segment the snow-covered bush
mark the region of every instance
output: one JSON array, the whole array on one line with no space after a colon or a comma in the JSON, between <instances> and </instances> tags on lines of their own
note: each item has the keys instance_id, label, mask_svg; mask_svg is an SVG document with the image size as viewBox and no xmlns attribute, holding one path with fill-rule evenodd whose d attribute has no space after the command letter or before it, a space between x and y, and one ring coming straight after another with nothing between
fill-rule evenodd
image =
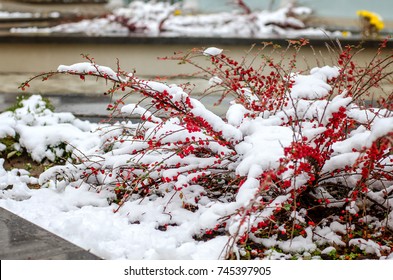
<instances>
[{"instance_id":1,"label":"snow-covered bush","mask_svg":"<svg viewBox=\"0 0 393 280\"><path fill-rule=\"evenodd\" d=\"M264 37L274 35L296 38L306 36L324 36L328 34L335 36L341 36L341 32L331 33L320 28L306 27L305 20L311 13L311 9L304 7L296 7L289 5L275 11L259 10L252 11L248 8L245 13L235 9L231 12L204 14L182 14L179 3L172 4L168 2L142 1L132 1L129 6L115 9L105 17L92 19L85 19L79 22L68 23L46 28L29 27L25 28L13 28L10 32L35 33L83 33L96 36L111 35L144 34L150 36L164 35L189 36L247 37Z\"/></svg>"},{"instance_id":2,"label":"snow-covered bush","mask_svg":"<svg viewBox=\"0 0 393 280\"><path fill-rule=\"evenodd\" d=\"M116 212L126 207L134 224L144 217L132 210L131 202L147 203L159 201L161 211L167 215L154 221L163 229L182 225L180 211L193 212L196 220L192 229L195 240L212 240L226 236L228 240L221 258L383 258L392 252L393 210L393 126L392 93L383 96L376 107L366 106L365 101L381 90L382 82L392 74L392 55L384 53L384 41L373 60L365 67L356 65L354 57L358 53L349 46L339 51L336 65L319 67L302 71L296 68L296 55L307 41L289 41L289 48L295 51L292 58L276 62L267 55L268 44L254 56L237 62L215 47L190 52L184 56L172 58L197 66L209 81L212 91L220 90L223 97L230 95L234 97L225 119L220 118L187 93L184 87L139 79L134 74L97 65L93 59L69 66L59 66L57 71L45 75L66 74L104 78L114 84L107 94L124 91L124 97L109 105L113 116L123 117L125 121L99 126L101 143L97 148L78 156L75 163L49 169L40 176L40 183L44 185L56 182L68 187L88 185L97 191L110 193L109 199L118 205ZM140 104L125 104L129 94L139 94L152 102L143 108ZM206 69L197 64L197 59L209 59L212 66ZM130 122L130 115L140 115L140 122ZM264 59L256 64L258 56Z\"/></svg>"},{"instance_id":3,"label":"snow-covered bush","mask_svg":"<svg viewBox=\"0 0 393 280\"><path fill-rule=\"evenodd\" d=\"M307 28L302 18L309 16L311 13L311 9L304 7L294 7L290 5L274 11L251 11L247 6L244 12L235 11L231 12L224 12L215 14L179 15L175 12L180 8L176 3L172 5L166 2L158 2L160 3L148 2L134 1L126 8L121 8L113 11L112 15L108 17L111 20L120 23L132 32L143 32L149 34L167 33L188 36L234 36L247 37L251 36L258 37L268 34L289 35L296 36L300 34L317 35L324 34L321 30Z\"/></svg>"},{"instance_id":4,"label":"snow-covered bush","mask_svg":"<svg viewBox=\"0 0 393 280\"><path fill-rule=\"evenodd\" d=\"M69 159L75 147L83 150L97 144L92 141L88 142L84 141L90 136L90 131L95 129L95 126L77 119L71 113L54 113L53 108L49 101L37 95L27 97L19 97L17 103L11 108L5 112L0 114L0 155L5 158L9 158L16 154L20 154L26 152L34 161L41 162L45 160L52 162L63 162Z\"/></svg>"}]
</instances>

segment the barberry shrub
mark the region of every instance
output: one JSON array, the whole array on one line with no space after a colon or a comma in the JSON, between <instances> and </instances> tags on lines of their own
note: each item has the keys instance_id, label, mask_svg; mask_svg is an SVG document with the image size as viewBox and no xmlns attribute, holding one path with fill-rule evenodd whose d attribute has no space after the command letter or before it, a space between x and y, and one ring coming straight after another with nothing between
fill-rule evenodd
<instances>
[{"instance_id":1,"label":"barberry shrub","mask_svg":"<svg viewBox=\"0 0 393 280\"><path fill-rule=\"evenodd\" d=\"M88 184L98 191L109 191L111 201L120 207L130 200L168 196L168 205L175 196L183 200L182 207L189 212L204 208L201 230L194 236L196 240L208 240L221 235L228 236L228 242L223 251L222 258L383 258L392 252L393 212L393 133L392 92L386 92L383 87L392 75L392 53L384 52L386 41L382 43L375 56L367 65L357 65L356 60L359 50L350 46L336 46L337 59L335 65L302 70L296 68L297 53L308 44L306 40L290 41L280 60L276 61L266 53L271 46L276 53L278 48L267 43L254 55L250 54L239 62L229 57L221 50L213 47L170 58L194 65L201 71L197 75L207 78L211 86L206 92L221 92L219 102L228 97L233 98L225 118L221 118L209 110L198 100L189 96L185 87L138 79L134 74L97 65L92 58L85 57L89 61L68 66L59 66L58 71L39 75L45 79L58 73L76 75L83 79L87 76L102 78L114 83L107 93L125 92L122 97L108 106L112 117L122 117L123 121L111 122L101 126L101 147L94 152L74 155L74 163L52 168L41 175L40 184L54 181L59 184L73 186ZM126 98L131 94L141 94L141 102L137 104L126 104ZM198 64L198 59L210 60L212 66L204 67ZM139 115L139 122L131 122L130 115ZM147 99L149 106L141 106Z\"/></svg>"}]
</instances>

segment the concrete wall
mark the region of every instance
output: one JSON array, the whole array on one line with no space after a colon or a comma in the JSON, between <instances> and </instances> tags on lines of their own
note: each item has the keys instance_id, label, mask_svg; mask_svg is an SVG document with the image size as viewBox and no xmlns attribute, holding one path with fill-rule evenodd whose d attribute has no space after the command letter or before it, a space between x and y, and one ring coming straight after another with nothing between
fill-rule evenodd
<instances>
[{"instance_id":1,"label":"concrete wall","mask_svg":"<svg viewBox=\"0 0 393 280\"><path fill-rule=\"evenodd\" d=\"M181 74L182 73L193 73L196 69L188 65L180 65L175 61L158 61L157 58L162 57L172 56L174 52L181 52L185 53L194 48L201 48L210 46L211 45L200 46L193 44L168 44L164 45L148 44L47 44L43 43L39 44L12 44L2 43L0 46L0 73L11 73L26 72L37 73L45 71L56 70L59 64L71 64L83 61L80 53L89 54L95 59L98 64L105 65L116 68L116 59L118 58L123 69L130 71L135 69L139 75L160 76ZM320 61L324 60L327 64L332 64L332 55L325 46L318 46L313 49L308 47L304 47L301 52L298 67L303 68L307 65L315 66L317 64L316 59ZM251 45L221 45L218 43L213 46L223 48L227 54L239 59L243 57ZM360 64L364 64L372 58L376 50L375 48L367 48L356 58ZM199 62L203 63L206 62L206 57L202 57ZM286 57L291 57L288 53Z\"/></svg>"},{"instance_id":2,"label":"concrete wall","mask_svg":"<svg viewBox=\"0 0 393 280\"><path fill-rule=\"evenodd\" d=\"M41 44L0 44L0 92L9 93L16 91L19 84L35 74L58 69L58 65L63 64L68 65L84 61L80 53L90 54L98 64L108 66L116 70L116 61L118 57L122 69L130 72L135 69L137 76L146 78L169 77L172 82L179 83L178 75L195 73L198 69L189 65L178 65L177 61L157 60L157 57L172 56L175 51L186 53L194 47L202 48L202 45L176 44L159 45L147 44L46 44ZM55 82L48 82L42 83L36 79L37 86L30 89L37 93L43 92L52 93L82 92L91 93L103 93L107 87L103 84L98 84L94 81L82 82L78 79L63 76ZM314 48L304 47L298 57L297 69L304 69L326 65L333 65L335 54L328 51L325 46L318 46ZM246 51L250 48L250 45L225 45L215 44L214 46L225 48L225 53L239 60L246 55ZM367 48L355 57L355 62L365 66L375 54L376 48ZM202 55L198 59L198 63L206 66L210 64L207 58ZM199 91L208 84L203 80L193 80L192 82L199 85ZM260 53L255 61L254 67L260 66ZM250 59L257 54L258 46L249 55ZM279 52L271 56L277 61L281 58ZM288 52L284 56L286 60L290 59L292 53ZM393 84L388 85L387 91L393 91ZM270 55L270 51L265 50L262 54ZM187 77L179 82L190 81Z\"/></svg>"}]
</instances>

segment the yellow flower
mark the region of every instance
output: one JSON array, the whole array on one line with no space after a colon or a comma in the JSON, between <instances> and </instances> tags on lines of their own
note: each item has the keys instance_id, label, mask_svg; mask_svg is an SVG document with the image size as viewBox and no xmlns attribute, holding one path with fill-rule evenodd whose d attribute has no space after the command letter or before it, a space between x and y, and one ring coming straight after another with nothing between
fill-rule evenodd
<instances>
[{"instance_id":1,"label":"yellow flower","mask_svg":"<svg viewBox=\"0 0 393 280\"><path fill-rule=\"evenodd\" d=\"M347 31L342 31L341 33L343 37L347 37L351 34Z\"/></svg>"},{"instance_id":2,"label":"yellow flower","mask_svg":"<svg viewBox=\"0 0 393 280\"><path fill-rule=\"evenodd\" d=\"M378 14L365 10L358 10L357 13L357 15L364 18L373 26L379 31L383 29L384 27L384 23L382 19Z\"/></svg>"},{"instance_id":3,"label":"yellow flower","mask_svg":"<svg viewBox=\"0 0 393 280\"><path fill-rule=\"evenodd\" d=\"M173 14L176 16L181 15L182 12L180 11L182 10L176 9Z\"/></svg>"}]
</instances>

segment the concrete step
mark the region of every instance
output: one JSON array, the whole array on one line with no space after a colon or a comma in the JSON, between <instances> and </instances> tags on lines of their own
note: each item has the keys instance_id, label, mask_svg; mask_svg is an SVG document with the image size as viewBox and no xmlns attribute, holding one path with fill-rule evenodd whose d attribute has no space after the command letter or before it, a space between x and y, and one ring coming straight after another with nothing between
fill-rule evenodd
<instances>
[{"instance_id":1,"label":"concrete step","mask_svg":"<svg viewBox=\"0 0 393 280\"><path fill-rule=\"evenodd\" d=\"M54 107L56 112L70 112L79 117L90 120L105 119L108 117L109 113L106 109L111 100L110 96L105 96L104 92L110 88L111 84L107 84L105 80L98 80L88 76L83 82L77 77L66 75L55 76L45 82L38 79L30 83L30 87L24 91L17 88L21 83L34 75L33 73L2 73L0 76L0 113L15 104L17 96L24 95L39 94L49 99ZM226 98L218 107L214 105L220 98L219 94L212 94L203 98L203 92L209 86L207 81L203 79L191 78L180 78L170 78L158 81L168 84L183 84L190 83L193 90L188 91L193 98L200 99L205 106L220 116L224 117L229 106L230 97ZM126 103L138 103L143 97L139 94L132 94L126 99ZM122 97L126 92L121 91L111 99L115 100ZM157 80L154 76L140 77L148 80ZM141 105L148 106L147 101Z\"/></svg>"},{"instance_id":2,"label":"concrete step","mask_svg":"<svg viewBox=\"0 0 393 280\"><path fill-rule=\"evenodd\" d=\"M0 259L3 260L85 260L99 260L100 258L85 250L22 218L0 207Z\"/></svg>"},{"instance_id":3,"label":"concrete step","mask_svg":"<svg viewBox=\"0 0 393 280\"><path fill-rule=\"evenodd\" d=\"M55 108L55 112L70 112L79 118L97 122L101 120L108 119L109 113L106 109L108 104L110 104L111 100L109 96L89 94L40 94L49 99L52 104ZM220 105L214 105L219 99L219 95L211 95L203 97L200 95L192 95L195 99L200 99L203 104L210 110L221 117L225 117L226 111L229 108L231 97L226 97ZM0 93L0 112L4 111L15 104L17 96L22 94L14 94ZM133 103L138 103L143 98L138 94L130 95L126 100L126 104ZM147 108L149 100L141 103L141 105ZM113 100L120 99L121 95L113 97Z\"/></svg>"}]
</instances>

